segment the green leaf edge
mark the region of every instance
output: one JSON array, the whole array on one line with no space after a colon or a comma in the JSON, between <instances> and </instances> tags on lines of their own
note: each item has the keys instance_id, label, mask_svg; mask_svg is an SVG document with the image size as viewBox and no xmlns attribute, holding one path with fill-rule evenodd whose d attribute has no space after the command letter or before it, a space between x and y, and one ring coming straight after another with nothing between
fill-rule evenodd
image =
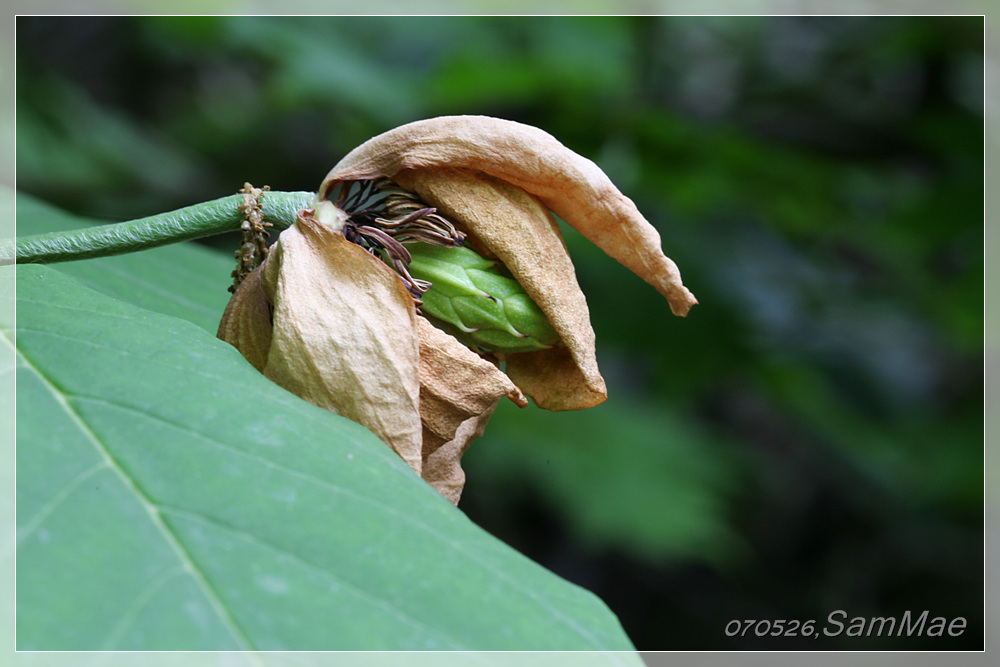
<instances>
[{"instance_id":1,"label":"green leaf edge","mask_svg":"<svg viewBox=\"0 0 1000 667\"><path fill-rule=\"evenodd\" d=\"M424 486L424 483L411 474L403 462L393 455L388 454L388 450L384 450L384 445L373 436L365 431L363 436L368 439L374 446L374 450L380 452L385 464L389 466L395 466L409 485L413 486L414 490L419 489L418 496L422 491L424 498L418 502L420 511L428 510L435 512L436 515L435 520L441 520L442 514L447 515L457 513L457 515L450 516L445 519L454 522L457 520L466 521L468 520L457 510L441 499L433 492L428 493L429 487ZM189 329L192 337L196 338L203 337L207 337L205 332L190 324L167 316L145 311L145 316L149 317L155 320L170 321L174 326L178 323ZM518 559L526 560L495 539L483 533L474 539L481 541L485 539L493 542L492 549L506 550L511 555ZM57 274L59 272L43 267L20 267L18 273L23 275L42 274L46 273ZM611 650L622 650L627 652L634 651L624 634L620 630L620 625L618 629L620 635L617 647ZM287 394L283 390L263 379L263 377L258 375L250 375L263 386L267 386L269 391ZM360 427L328 413L323 413L323 418L338 420L346 422L359 431L363 431ZM617 626L617 620L605 609L606 617L605 621L609 622L613 625ZM481 532L469 522L463 530L470 530L474 533ZM592 605L596 602L599 606L603 607L603 603L601 603L588 593L584 593L584 597L590 596L593 599L588 602ZM138 311L142 310L128 304L117 302L121 307ZM249 366L244 363L245 371L255 374ZM75 282L72 278L62 277L66 282ZM212 339L213 344L224 346L221 342ZM592 647L598 650L608 650L608 647ZM77 285L78 289L92 291L87 288ZM109 301L115 301L108 297L101 295L101 297ZM573 593L578 595L582 593L582 589L579 589ZM406 511L412 511L416 507L411 505ZM571 588L575 588L573 585L562 582ZM547 575L554 578L554 575L545 571ZM619 660L625 656L616 656L616 660ZM436 505L435 511L429 509ZM294 399L305 406L304 402ZM5 335L9 338L9 333L5 331ZM535 568L542 569L532 563ZM233 354L238 357L234 350ZM461 576L459 573L455 576ZM321 413L318 409L314 409ZM313 406L306 406L310 408Z\"/></svg>"}]
</instances>

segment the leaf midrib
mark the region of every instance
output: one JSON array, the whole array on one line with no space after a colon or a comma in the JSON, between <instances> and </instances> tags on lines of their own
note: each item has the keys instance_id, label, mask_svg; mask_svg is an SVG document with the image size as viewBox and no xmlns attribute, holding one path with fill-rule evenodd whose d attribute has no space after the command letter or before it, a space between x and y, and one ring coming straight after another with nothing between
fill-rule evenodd
<instances>
[{"instance_id":1,"label":"leaf midrib","mask_svg":"<svg viewBox=\"0 0 1000 667\"><path fill-rule=\"evenodd\" d=\"M200 512L196 512L189 509L162 504L160 506L163 512L196 521L230 533L246 541L265 548L286 558L356 593L411 626L425 631L427 636L436 635L446 638L455 650L471 650L456 638L426 624L416 617L403 611L400 607L345 579L337 576L322 566L312 562L295 553L254 535L243 529L221 521L216 518Z\"/></svg>"},{"instance_id":2,"label":"leaf midrib","mask_svg":"<svg viewBox=\"0 0 1000 667\"><path fill-rule=\"evenodd\" d=\"M472 558L476 557L464 543L454 541L447 535L434 530L431 526L408 513L402 512L395 506L331 483L327 480L296 469L287 467L279 462L233 447L201 432L190 431L206 442L225 450L258 462L264 463L278 470L371 505L396 517L448 545L454 550ZM523 592L554 617L563 619L567 624L596 646L599 645L598 639L555 607L549 604L545 598L537 595L531 588L501 572L493 572L515 589ZM99 398L73 394L74 397L110 405L119 409L136 412L146 417L174 427L191 431L188 427L156 415L140 411L133 407ZM246 536L249 540L261 543L294 557L298 557L234 526L227 526L230 530ZM224 525L216 519L182 508L171 508L196 516L218 525ZM309 565L325 572L321 567L307 563ZM406 469L405 474L412 474Z\"/></svg>"}]
</instances>

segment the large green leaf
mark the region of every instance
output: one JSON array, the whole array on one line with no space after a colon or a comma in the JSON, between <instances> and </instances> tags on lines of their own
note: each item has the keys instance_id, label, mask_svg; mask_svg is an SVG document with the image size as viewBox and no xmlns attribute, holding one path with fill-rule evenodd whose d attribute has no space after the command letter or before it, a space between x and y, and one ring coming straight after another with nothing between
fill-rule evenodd
<instances>
[{"instance_id":1,"label":"large green leaf","mask_svg":"<svg viewBox=\"0 0 1000 667\"><path fill-rule=\"evenodd\" d=\"M641 664L616 619L595 596L556 577L483 532L417 477L374 436L355 424L309 405L261 377L230 347L195 325L110 298L49 267L22 266L17 269L18 443L18 649L272 649L277 650L476 649L622 650L609 661Z\"/></svg>"}]
</instances>

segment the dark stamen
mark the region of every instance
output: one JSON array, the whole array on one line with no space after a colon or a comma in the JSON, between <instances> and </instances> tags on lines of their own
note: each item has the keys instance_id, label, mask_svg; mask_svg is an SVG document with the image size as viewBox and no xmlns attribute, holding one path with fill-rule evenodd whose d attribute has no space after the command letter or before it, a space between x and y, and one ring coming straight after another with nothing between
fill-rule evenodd
<instances>
[{"instance_id":1,"label":"dark stamen","mask_svg":"<svg viewBox=\"0 0 1000 667\"><path fill-rule=\"evenodd\" d=\"M349 217L343 231L345 238L387 262L395 269L419 306L422 295L432 286L429 282L413 278L409 273L410 253L402 243L418 241L445 247L462 246L466 236L433 208L420 201L417 196L385 177L369 181L341 183L335 205L348 213Z\"/></svg>"}]
</instances>

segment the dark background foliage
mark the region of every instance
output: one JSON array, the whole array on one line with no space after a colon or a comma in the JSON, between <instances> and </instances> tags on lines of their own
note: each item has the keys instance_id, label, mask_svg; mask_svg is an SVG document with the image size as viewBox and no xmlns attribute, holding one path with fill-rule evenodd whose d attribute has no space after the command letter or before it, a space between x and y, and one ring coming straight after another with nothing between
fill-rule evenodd
<instances>
[{"instance_id":1,"label":"dark background foliage","mask_svg":"<svg viewBox=\"0 0 1000 667\"><path fill-rule=\"evenodd\" d=\"M371 136L414 119L454 113L488 114L537 125L601 165L658 229L700 303L686 320L673 318L660 295L569 230L566 238L590 304L610 400L588 412L556 414L504 405L465 458L469 481L461 508L475 521L531 558L604 598L641 650L720 649L978 649L983 643L983 18L925 17L271 18L20 18L17 22L17 186L69 210L110 221L134 218L233 193L246 181L283 190L312 190L341 155ZM960 638L726 638L723 630L731 619L824 619L838 608L853 616L900 616L905 610L968 618L969 628Z\"/></svg>"}]
</instances>

